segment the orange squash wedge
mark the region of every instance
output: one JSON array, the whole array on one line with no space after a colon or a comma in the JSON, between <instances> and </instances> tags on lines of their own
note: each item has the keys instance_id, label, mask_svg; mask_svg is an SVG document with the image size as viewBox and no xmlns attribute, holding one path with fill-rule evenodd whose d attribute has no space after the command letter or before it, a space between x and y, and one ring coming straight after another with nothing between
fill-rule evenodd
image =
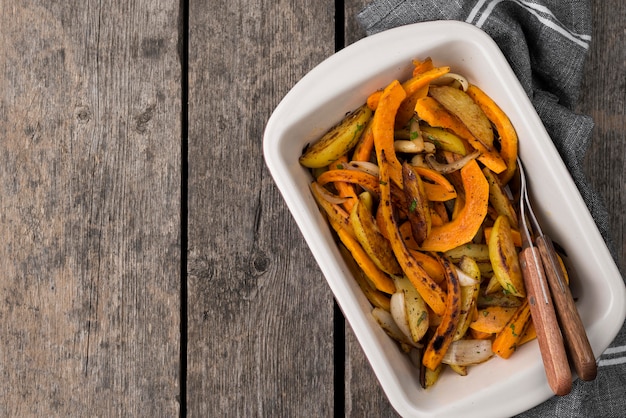
<instances>
[{"instance_id":1,"label":"orange squash wedge","mask_svg":"<svg viewBox=\"0 0 626 418\"><path fill-rule=\"evenodd\" d=\"M467 93L478 105L496 128L499 136L500 146L500 155L506 165L506 169L500 173L500 180L504 185L513 177L516 167L516 161L518 150L518 138L515 130L509 118L493 100L485 93L481 89L474 85L468 87Z\"/></svg>"},{"instance_id":2,"label":"orange squash wedge","mask_svg":"<svg viewBox=\"0 0 626 418\"><path fill-rule=\"evenodd\" d=\"M398 80L394 80L384 89L373 117L372 128L373 132L375 149L378 157L379 152L384 151L389 165L390 173L390 179L394 181L396 185L402 187L402 174L401 165L396 156L394 145L394 129L396 113L400 105L406 96L406 92Z\"/></svg>"},{"instance_id":3,"label":"orange squash wedge","mask_svg":"<svg viewBox=\"0 0 626 418\"><path fill-rule=\"evenodd\" d=\"M394 253L403 271L417 290L429 307L438 315L443 315L446 308L445 298L445 294L439 286L426 272L410 253L403 240L394 217L391 200L390 167L390 163L386 157L385 149L377 149L377 154L380 170L380 201L378 210L381 214L380 221L382 225L383 235L389 239Z\"/></svg>"},{"instance_id":4,"label":"orange squash wedge","mask_svg":"<svg viewBox=\"0 0 626 418\"><path fill-rule=\"evenodd\" d=\"M465 194L465 203L462 209L459 211L458 216L451 221L439 226L433 226L429 235L421 245L421 249L425 251L433 251L444 252L462 245L471 241L479 230L488 211L489 185L482 172L478 164L473 160L470 161L460 170L462 182Z\"/></svg>"}]
</instances>

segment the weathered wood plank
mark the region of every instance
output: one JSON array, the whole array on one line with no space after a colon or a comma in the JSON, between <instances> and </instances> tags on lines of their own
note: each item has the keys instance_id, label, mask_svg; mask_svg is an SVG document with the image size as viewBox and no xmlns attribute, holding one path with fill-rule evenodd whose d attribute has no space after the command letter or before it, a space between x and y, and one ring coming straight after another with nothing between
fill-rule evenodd
<instances>
[{"instance_id":1,"label":"weathered wood plank","mask_svg":"<svg viewBox=\"0 0 626 418\"><path fill-rule=\"evenodd\" d=\"M262 134L267 120L275 106L300 77L334 51L334 3L330 1L213 1L210 8L203 2L190 2L189 17L189 157L188 348L187 411L189 416L331 416L333 411L333 299L330 291L265 167L262 155Z\"/></svg>"},{"instance_id":2,"label":"weathered wood plank","mask_svg":"<svg viewBox=\"0 0 626 418\"><path fill-rule=\"evenodd\" d=\"M176 416L178 412L179 374L180 216L180 67L177 51L177 1L150 1L66 2L0 2L0 248L0 377L0 416Z\"/></svg>"},{"instance_id":3,"label":"weathered wood plank","mask_svg":"<svg viewBox=\"0 0 626 418\"><path fill-rule=\"evenodd\" d=\"M619 0L604 1L593 0L593 20L594 30L583 82L578 111L590 115L594 118L595 126L592 142L585 157L585 172L590 183L603 198L609 215L610 231L617 263L623 276L626 276L626 221L624 208L626 203L626 107L624 96L626 88L624 77L626 70L624 55L626 48L626 40L622 31L626 24L626 3Z\"/></svg>"}]
</instances>

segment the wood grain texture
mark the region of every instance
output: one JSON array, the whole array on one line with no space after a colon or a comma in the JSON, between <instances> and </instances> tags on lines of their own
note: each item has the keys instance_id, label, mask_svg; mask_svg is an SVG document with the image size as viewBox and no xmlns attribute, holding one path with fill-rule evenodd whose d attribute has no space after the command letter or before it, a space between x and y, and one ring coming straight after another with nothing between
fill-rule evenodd
<instances>
[{"instance_id":1,"label":"wood grain texture","mask_svg":"<svg viewBox=\"0 0 626 418\"><path fill-rule=\"evenodd\" d=\"M593 0L593 34L581 90L578 109L581 113L591 115L595 123L592 141L585 158L585 172L590 183L603 199L609 216L609 227L615 259L623 277L626 277L626 221L624 208L626 204L626 103L626 62L623 57L626 46L626 36L624 32L626 25L626 3L619 0L602 1Z\"/></svg>"},{"instance_id":2,"label":"wood grain texture","mask_svg":"<svg viewBox=\"0 0 626 418\"><path fill-rule=\"evenodd\" d=\"M180 67L177 54L177 1L123 2L4 2L0 2L0 208L0 293L2 300L0 307L0 416L103 416L176 415L178 411L179 360L180 212Z\"/></svg>"},{"instance_id":3,"label":"wood grain texture","mask_svg":"<svg viewBox=\"0 0 626 418\"><path fill-rule=\"evenodd\" d=\"M274 108L291 87L312 67L334 52L334 3L330 1L232 1L212 1L210 9L204 2L191 2L189 12L189 160L188 345L187 414L192 417L219 416L329 416L333 414L333 297L265 166L262 151L262 137L266 122Z\"/></svg>"}]
</instances>

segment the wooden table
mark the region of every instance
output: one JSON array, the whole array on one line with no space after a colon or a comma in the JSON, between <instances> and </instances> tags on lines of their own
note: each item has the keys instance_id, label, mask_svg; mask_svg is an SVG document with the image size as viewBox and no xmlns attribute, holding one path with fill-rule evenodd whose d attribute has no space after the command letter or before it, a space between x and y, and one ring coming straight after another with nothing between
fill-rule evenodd
<instances>
[{"instance_id":1,"label":"wooden table","mask_svg":"<svg viewBox=\"0 0 626 418\"><path fill-rule=\"evenodd\" d=\"M338 49L364 36L354 17L368 0L223 1L202 2L165 0L80 2L17 1L1 0L0 5L0 349L0 416L197 416L389 416L394 415L350 329L335 306L333 297L266 169L262 156L262 133L273 108L301 76ZM625 221L624 31L626 4L620 0L593 2L595 29L578 110L596 118L595 138L586 156L586 173L606 201L620 269L626 272Z\"/></svg>"}]
</instances>

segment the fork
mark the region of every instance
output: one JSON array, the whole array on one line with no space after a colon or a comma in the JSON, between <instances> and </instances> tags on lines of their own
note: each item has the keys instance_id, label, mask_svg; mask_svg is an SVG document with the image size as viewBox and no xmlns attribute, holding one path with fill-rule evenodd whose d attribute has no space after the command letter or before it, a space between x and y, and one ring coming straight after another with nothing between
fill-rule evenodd
<instances>
[{"instance_id":1,"label":"fork","mask_svg":"<svg viewBox=\"0 0 626 418\"><path fill-rule=\"evenodd\" d=\"M520 173L521 186L520 195L520 212L526 238L530 243L531 239L524 212L525 207L535 233L535 240L549 286L567 350L577 375L581 380L588 381L595 380L597 373L597 364L582 321L564 274L552 241L548 235L543 232L531 206L527 190L526 178L520 158L518 157L517 161ZM535 252L533 252L533 263L540 264ZM545 280L543 280L543 292L547 293L545 286Z\"/></svg>"},{"instance_id":2,"label":"fork","mask_svg":"<svg viewBox=\"0 0 626 418\"><path fill-rule=\"evenodd\" d=\"M533 244L532 234L526 218L526 212L532 213L528 198L525 174L522 167L521 162L518 157L518 164L520 176L520 209L522 248L519 258L531 312L532 321L535 327L541 354L548 383L555 394L561 396L568 394L571 390L572 384L572 376L568 361L563 339L541 261L541 257L538 250Z\"/></svg>"}]
</instances>

